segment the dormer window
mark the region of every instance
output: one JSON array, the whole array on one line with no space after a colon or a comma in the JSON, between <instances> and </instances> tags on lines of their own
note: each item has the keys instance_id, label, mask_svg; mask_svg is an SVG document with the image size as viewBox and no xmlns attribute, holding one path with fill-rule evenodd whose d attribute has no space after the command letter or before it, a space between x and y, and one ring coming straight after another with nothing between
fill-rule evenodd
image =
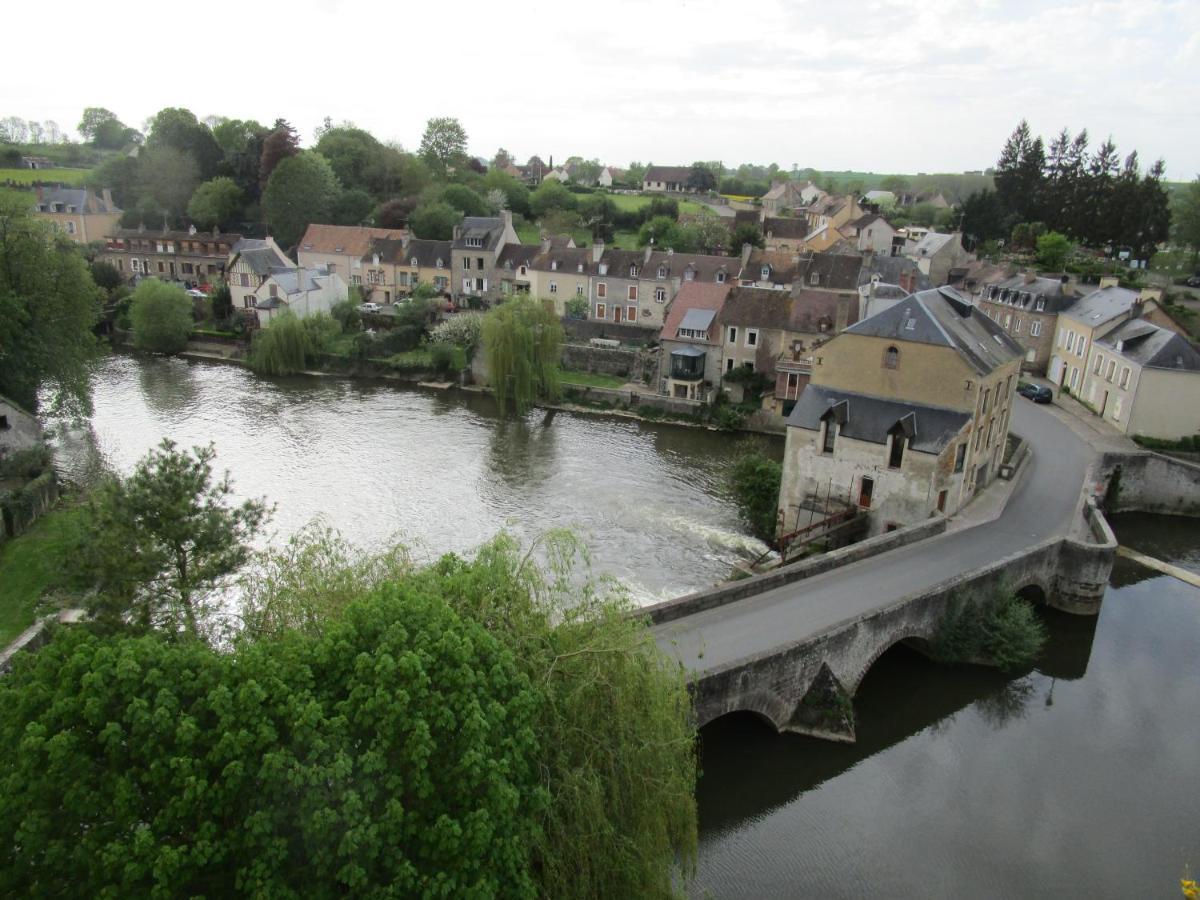
<instances>
[{"instance_id":1,"label":"dormer window","mask_svg":"<svg viewBox=\"0 0 1200 900\"><path fill-rule=\"evenodd\" d=\"M768 280L770 276L770 267L765 265L761 267L760 274L762 280Z\"/></svg>"},{"instance_id":2,"label":"dormer window","mask_svg":"<svg viewBox=\"0 0 1200 900\"><path fill-rule=\"evenodd\" d=\"M690 282L694 280L695 276L695 269L688 268L684 273L684 280Z\"/></svg>"},{"instance_id":3,"label":"dormer window","mask_svg":"<svg viewBox=\"0 0 1200 900\"><path fill-rule=\"evenodd\" d=\"M340 246L338 246L334 248L334 252L338 254L340 254L344 252L344 248Z\"/></svg>"},{"instance_id":4,"label":"dormer window","mask_svg":"<svg viewBox=\"0 0 1200 900\"><path fill-rule=\"evenodd\" d=\"M629 269L629 275L632 279L638 277L638 273L639 271L637 265L631 265Z\"/></svg>"},{"instance_id":5,"label":"dormer window","mask_svg":"<svg viewBox=\"0 0 1200 900\"><path fill-rule=\"evenodd\" d=\"M410 260L410 267L418 267L418 261L416 257L412 257ZM438 261L438 267L440 268L442 264L440 258Z\"/></svg>"},{"instance_id":6,"label":"dormer window","mask_svg":"<svg viewBox=\"0 0 1200 900\"><path fill-rule=\"evenodd\" d=\"M524 276L527 274L527 268L525 265L521 265L518 270L519 275Z\"/></svg>"},{"instance_id":7,"label":"dormer window","mask_svg":"<svg viewBox=\"0 0 1200 900\"><path fill-rule=\"evenodd\" d=\"M810 285L819 285L819 275L816 271L810 274Z\"/></svg>"},{"instance_id":8,"label":"dormer window","mask_svg":"<svg viewBox=\"0 0 1200 900\"><path fill-rule=\"evenodd\" d=\"M667 270L666 266L660 265L657 271L657 277L660 279L666 278L667 274Z\"/></svg>"},{"instance_id":9,"label":"dormer window","mask_svg":"<svg viewBox=\"0 0 1200 900\"><path fill-rule=\"evenodd\" d=\"M719 285L725 283L726 279L726 274L723 270L716 273L716 281Z\"/></svg>"},{"instance_id":10,"label":"dormer window","mask_svg":"<svg viewBox=\"0 0 1200 900\"><path fill-rule=\"evenodd\" d=\"M551 271L557 271L559 266L558 260L551 261Z\"/></svg>"},{"instance_id":11,"label":"dormer window","mask_svg":"<svg viewBox=\"0 0 1200 900\"><path fill-rule=\"evenodd\" d=\"M584 269L584 267L582 263L578 263L577 266L577 271L578 273L582 273Z\"/></svg>"},{"instance_id":12,"label":"dormer window","mask_svg":"<svg viewBox=\"0 0 1200 900\"><path fill-rule=\"evenodd\" d=\"M465 240L465 245L470 248L483 248L483 239L479 237L467 237Z\"/></svg>"},{"instance_id":13,"label":"dormer window","mask_svg":"<svg viewBox=\"0 0 1200 900\"><path fill-rule=\"evenodd\" d=\"M1045 307L1045 299L1039 298L1036 303L1035 311L1044 311Z\"/></svg>"},{"instance_id":14,"label":"dormer window","mask_svg":"<svg viewBox=\"0 0 1200 900\"><path fill-rule=\"evenodd\" d=\"M436 261L436 267L440 269L440 268L444 268L444 264L443 259L439 257ZM417 265L416 258L413 258L412 263L415 267Z\"/></svg>"},{"instance_id":15,"label":"dormer window","mask_svg":"<svg viewBox=\"0 0 1200 900\"><path fill-rule=\"evenodd\" d=\"M608 269L607 263L599 263L598 272L601 275L607 275Z\"/></svg>"}]
</instances>

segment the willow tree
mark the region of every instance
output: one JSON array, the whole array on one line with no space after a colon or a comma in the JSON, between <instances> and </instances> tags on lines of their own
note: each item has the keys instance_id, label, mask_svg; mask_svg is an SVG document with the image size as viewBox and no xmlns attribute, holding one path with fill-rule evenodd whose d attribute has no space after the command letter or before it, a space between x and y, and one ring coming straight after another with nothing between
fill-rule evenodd
<instances>
[{"instance_id":1,"label":"willow tree","mask_svg":"<svg viewBox=\"0 0 1200 900\"><path fill-rule=\"evenodd\" d=\"M529 298L522 298L509 301L489 312L484 319L482 332L485 355L490 378L501 412L507 411L510 401L515 414L522 415L537 399L556 399L560 388L559 369L563 336L561 324L552 310Z\"/></svg>"},{"instance_id":2,"label":"willow tree","mask_svg":"<svg viewBox=\"0 0 1200 900\"><path fill-rule=\"evenodd\" d=\"M273 319L267 327L256 334L247 361L251 369L260 374L275 375L285 375L301 371L305 368L306 358L309 351L309 335L300 319L290 312L286 311Z\"/></svg>"}]
</instances>

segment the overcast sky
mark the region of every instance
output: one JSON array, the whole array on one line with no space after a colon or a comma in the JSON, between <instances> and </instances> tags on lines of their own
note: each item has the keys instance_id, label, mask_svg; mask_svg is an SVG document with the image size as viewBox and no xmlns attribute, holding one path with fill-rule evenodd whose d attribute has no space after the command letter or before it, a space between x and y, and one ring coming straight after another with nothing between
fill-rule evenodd
<instances>
[{"instance_id":1,"label":"overcast sky","mask_svg":"<svg viewBox=\"0 0 1200 900\"><path fill-rule=\"evenodd\" d=\"M1047 139L1062 127L1089 129L1094 141L1111 134L1123 154L1136 147L1144 162L1162 156L1172 179L1192 179L1200 170L1200 0L1060 3L1053 0L918 0L914 2L785 2L778 0L570 3L517 0L508 3L305 0L283 4L259 2L125 2L116 6L60 0L51 7L27 2L5 4L7 40L0 64L0 115L53 121L73 132L84 105L105 106L135 127L163 106L184 106L198 114L293 122L307 144L324 116L349 121L413 150L429 116L455 115L468 131L471 153L490 158L501 145L522 161L535 153L560 160L574 154L621 166L632 160L684 165L702 159L886 172L955 172L993 165L1004 139L1023 116Z\"/></svg>"}]
</instances>

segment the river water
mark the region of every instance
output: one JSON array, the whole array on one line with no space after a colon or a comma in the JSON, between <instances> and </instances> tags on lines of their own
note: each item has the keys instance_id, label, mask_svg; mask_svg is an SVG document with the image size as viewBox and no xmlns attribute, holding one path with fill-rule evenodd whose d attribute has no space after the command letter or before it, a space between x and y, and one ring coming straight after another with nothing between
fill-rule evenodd
<instances>
[{"instance_id":1,"label":"river water","mask_svg":"<svg viewBox=\"0 0 1200 900\"><path fill-rule=\"evenodd\" d=\"M939 667L902 648L889 651L868 675L855 701L858 742L847 747L774 732L749 718L728 717L703 730L701 745L699 889L717 897L1179 897L1178 880L1189 865L1194 874L1200 864L1200 590L1119 558L1098 619L1046 612L1050 640L1035 668L1014 678L987 669ZM1123 544L1200 572L1200 521L1125 514L1112 521Z\"/></svg>"},{"instance_id":2,"label":"river water","mask_svg":"<svg viewBox=\"0 0 1200 900\"><path fill-rule=\"evenodd\" d=\"M1044 613L1051 640L1035 668L1013 677L986 669L938 667L900 647L888 652L869 674L855 700L858 742L845 746L770 731L749 718L728 717L705 729L701 739L699 894L717 897L1176 897L1184 868L1200 869L1200 590L1119 559L1098 619ZM587 415L534 413L519 421L500 420L489 397L338 379L264 379L228 366L114 356L101 365L94 381L95 412L88 429L60 429L63 456L81 478L97 457L123 472L164 435L186 446L212 441L240 496L264 496L276 504L275 540L319 515L359 544L376 545L397 536L428 551L469 550L504 527L527 541L550 527L573 525L592 545L594 568L624 580L643 601L670 596L723 580L735 560L763 549L744 533L720 480L739 443L725 434ZM1200 522L1123 515L1113 521L1122 543L1200 572ZM760 444L778 454L779 441Z\"/></svg>"},{"instance_id":3,"label":"river water","mask_svg":"<svg viewBox=\"0 0 1200 900\"><path fill-rule=\"evenodd\" d=\"M615 575L642 603L668 598L725 580L737 558L757 556L767 548L746 533L723 486L724 472L743 443L749 442L779 456L783 443L777 439L739 438L705 430L583 414L534 412L519 421L500 418L490 396L336 378L262 378L235 366L113 354L100 365L93 379L94 412L88 428L60 428L60 455L70 473L84 480L98 458L118 472L126 472L165 435L184 447L214 443L217 471L229 469L237 498L263 497L276 505L270 540L282 540L318 515L356 544L373 548L396 539L433 558L447 551L469 551L505 528L527 543L551 528L571 527L590 545L593 571Z\"/></svg>"}]
</instances>

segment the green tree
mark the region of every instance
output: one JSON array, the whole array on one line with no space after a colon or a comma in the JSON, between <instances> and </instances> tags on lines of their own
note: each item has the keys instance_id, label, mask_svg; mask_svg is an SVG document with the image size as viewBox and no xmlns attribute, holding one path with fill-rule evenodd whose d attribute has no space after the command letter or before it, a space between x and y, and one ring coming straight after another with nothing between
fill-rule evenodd
<instances>
[{"instance_id":1,"label":"green tree","mask_svg":"<svg viewBox=\"0 0 1200 900\"><path fill-rule=\"evenodd\" d=\"M97 286L110 295L117 288L124 284L124 280L120 272L112 264L102 260L95 260L90 265L90 273Z\"/></svg>"},{"instance_id":2,"label":"green tree","mask_svg":"<svg viewBox=\"0 0 1200 900\"><path fill-rule=\"evenodd\" d=\"M295 245L311 222L329 222L341 189L330 165L322 156L311 151L304 151L281 160L272 172L263 195L263 209L268 223L281 243L288 246Z\"/></svg>"},{"instance_id":3,"label":"green tree","mask_svg":"<svg viewBox=\"0 0 1200 900\"><path fill-rule=\"evenodd\" d=\"M576 195L572 194L565 186L556 179L546 179L530 194L530 210L535 217L540 218L552 210L574 210L577 205Z\"/></svg>"},{"instance_id":4,"label":"green tree","mask_svg":"<svg viewBox=\"0 0 1200 900\"><path fill-rule=\"evenodd\" d=\"M731 238L730 230L721 218L714 214L708 212L704 212L699 215L687 226L699 250L707 255L730 248ZM740 253L740 244L737 249Z\"/></svg>"},{"instance_id":5,"label":"green tree","mask_svg":"<svg viewBox=\"0 0 1200 900\"><path fill-rule=\"evenodd\" d=\"M649 164L643 164L637 161L633 161L627 166L624 178L625 183L640 189L644 181L644 176Z\"/></svg>"},{"instance_id":6,"label":"green tree","mask_svg":"<svg viewBox=\"0 0 1200 900\"><path fill-rule=\"evenodd\" d=\"M289 311L273 317L267 328L255 332L247 362L252 371L268 375L288 375L304 370L315 349L311 342L311 335L305 328L302 320Z\"/></svg>"},{"instance_id":7,"label":"green tree","mask_svg":"<svg viewBox=\"0 0 1200 900\"><path fill-rule=\"evenodd\" d=\"M462 219L462 213L445 202L438 201L421 205L412 211L408 221L414 235L421 239L440 240L450 240L453 235L453 229Z\"/></svg>"},{"instance_id":8,"label":"green tree","mask_svg":"<svg viewBox=\"0 0 1200 900\"><path fill-rule=\"evenodd\" d=\"M37 409L40 390L49 390L51 407L78 414L90 411L89 365L99 351L92 330L99 316L102 294L89 273L85 260L74 244L28 213L28 203L19 196L0 196L0 393L31 409Z\"/></svg>"},{"instance_id":9,"label":"green tree","mask_svg":"<svg viewBox=\"0 0 1200 900\"><path fill-rule=\"evenodd\" d=\"M692 165L687 182L688 187L701 192L707 192L717 189L718 176L710 165L702 162L697 162Z\"/></svg>"},{"instance_id":10,"label":"green tree","mask_svg":"<svg viewBox=\"0 0 1200 900\"><path fill-rule=\"evenodd\" d=\"M341 192L334 203L331 215L333 224L348 225L358 225L369 224L375 204L370 195L364 190L357 188Z\"/></svg>"},{"instance_id":11,"label":"green tree","mask_svg":"<svg viewBox=\"0 0 1200 900\"><path fill-rule=\"evenodd\" d=\"M140 349L152 352L170 354L184 350L194 323L192 301L181 287L152 278L143 280L133 292L130 310L134 344Z\"/></svg>"},{"instance_id":12,"label":"green tree","mask_svg":"<svg viewBox=\"0 0 1200 900\"><path fill-rule=\"evenodd\" d=\"M191 157L198 170L198 177L203 181L215 176L223 155L221 149L209 128L198 120L190 110L179 108L163 108L151 118L146 143L146 150L169 148Z\"/></svg>"},{"instance_id":13,"label":"green tree","mask_svg":"<svg viewBox=\"0 0 1200 900\"><path fill-rule=\"evenodd\" d=\"M1038 237L1036 241L1038 265L1044 270L1052 272L1062 272L1072 248L1072 243L1065 235L1052 231Z\"/></svg>"},{"instance_id":14,"label":"green tree","mask_svg":"<svg viewBox=\"0 0 1200 900\"><path fill-rule=\"evenodd\" d=\"M265 190L271 175L280 162L299 153L299 140L294 128L285 120L279 118L263 140L259 168L259 179L260 187Z\"/></svg>"},{"instance_id":15,"label":"green tree","mask_svg":"<svg viewBox=\"0 0 1200 900\"><path fill-rule=\"evenodd\" d=\"M682 227L674 220L665 216L656 216L645 223L638 232L638 246L646 246L651 244L655 247L664 249L669 248L680 253L694 253L699 249L696 233Z\"/></svg>"},{"instance_id":16,"label":"green tree","mask_svg":"<svg viewBox=\"0 0 1200 900\"><path fill-rule=\"evenodd\" d=\"M768 458L759 452L747 452L740 455L729 471L728 484L743 520L755 535L765 541L773 543L777 535L778 519L778 501L782 475L781 463Z\"/></svg>"},{"instance_id":17,"label":"green tree","mask_svg":"<svg viewBox=\"0 0 1200 900\"><path fill-rule=\"evenodd\" d=\"M751 222L744 222L737 225L733 230L729 243L729 255L739 255L742 251L743 246L747 244L760 249L766 245L760 228Z\"/></svg>"},{"instance_id":18,"label":"green tree","mask_svg":"<svg viewBox=\"0 0 1200 900\"><path fill-rule=\"evenodd\" d=\"M231 291L227 282L218 281L211 295L212 315L215 322L220 323L226 323L233 317L234 311Z\"/></svg>"},{"instance_id":19,"label":"green tree","mask_svg":"<svg viewBox=\"0 0 1200 900\"><path fill-rule=\"evenodd\" d=\"M142 459L129 476L111 478L93 493L86 508L87 531L76 553L79 581L97 591L87 603L91 618L103 629L161 630L200 638L215 625L209 618L214 588L249 559L250 543L267 517L268 511L260 501L248 500L237 506L230 505L232 487L227 473L219 482L213 480L212 463L215 453L212 446L181 452L166 438Z\"/></svg>"},{"instance_id":20,"label":"green tree","mask_svg":"<svg viewBox=\"0 0 1200 900\"><path fill-rule=\"evenodd\" d=\"M358 305L350 297L337 303L331 308L331 316L338 324L343 334L350 334L357 333L362 328L362 320Z\"/></svg>"},{"instance_id":21,"label":"green tree","mask_svg":"<svg viewBox=\"0 0 1200 900\"><path fill-rule=\"evenodd\" d=\"M466 161L467 134L457 119L448 117L439 117L429 119L422 137L418 152L421 157L434 172L443 177L452 169L461 169Z\"/></svg>"},{"instance_id":22,"label":"green tree","mask_svg":"<svg viewBox=\"0 0 1200 900\"><path fill-rule=\"evenodd\" d=\"M94 107L86 107L76 128L82 137L91 141L95 136L97 130L104 122L118 121L116 114L106 108Z\"/></svg>"},{"instance_id":23,"label":"green tree","mask_svg":"<svg viewBox=\"0 0 1200 900\"><path fill-rule=\"evenodd\" d=\"M86 185L100 191L106 188L111 190L114 203L124 209L131 209L136 203L141 191L141 183L138 171L138 159L121 154L111 156L91 171L86 178Z\"/></svg>"},{"instance_id":24,"label":"green tree","mask_svg":"<svg viewBox=\"0 0 1200 900\"><path fill-rule=\"evenodd\" d=\"M149 200L158 212L172 222L178 220L183 214L193 193L201 180L199 170L191 156L169 145L161 144L144 150L138 159L138 176L140 180L140 199Z\"/></svg>"},{"instance_id":25,"label":"green tree","mask_svg":"<svg viewBox=\"0 0 1200 900\"><path fill-rule=\"evenodd\" d=\"M910 182L906 177L898 175L891 175L884 178L881 182L881 189L897 194L910 190Z\"/></svg>"},{"instance_id":26,"label":"green tree","mask_svg":"<svg viewBox=\"0 0 1200 900\"><path fill-rule=\"evenodd\" d=\"M521 415L539 398L555 399L559 391L559 368L563 335L561 324L553 312L528 297L509 301L490 311L483 320L482 338L491 383L500 409L506 412L510 403L516 415Z\"/></svg>"},{"instance_id":27,"label":"green tree","mask_svg":"<svg viewBox=\"0 0 1200 900\"><path fill-rule=\"evenodd\" d=\"M458 210L466 216L485 216L489 214L488 205L480 195L463 184L450 184L441 193L441 201Z\"/></svg>"},{"instance_id":28,"label":"green tree","mask_svg":"<svg viewBox=\"0 0 1200 900\"><path fill-rule=\"evenodd\" d=\"M90 107L84 109L78 128L80 135L100 149L119 149L129 143L138 141L140 137L138 132L122 123L113 112L104 108Z\"/></svg>"},{"instance_id":29,"label":"green tree","mask_svg":"<svg viewBox=\"0 0 1200 900\"><path fill-rule=\"evenodd\" d=\"M1192 249L1192 265L1195 266L1200 259L1200 175L1195 180L1177 192L1172 207L1173 237L1175 241Z\"/></svg>"},{"instance_id":30,"label":"green tree","mask_svg":"<svg viewBox=\"0 0 1200 900\"><path fill-rule=\"evenodd\" d=\"M206 230L216 226L229 231L242 213L245 201L245 197L241 189L231 177L217 177L198 186L193 193L187 207L188 216L198 228Z\"/></svg>"},{"instance_id":31,"label":"green tree","mask_svg":"<svg viewBox=\"0 0 1200 900\"><path fill-rule=\"evenodd\" d=\"M536 726L540 693L503 641L414 584L383 588L353 604L317 636L292 635L219 653L195 641L168 641L156 636L102 638L80 627L59 635L38 654L28 654L0 684L0 890L7 896L238 896L333 898L345 896L533 897L537 892L534 842L549 799L536 767L540 738Z\"/></svg>"}]
</instances>

